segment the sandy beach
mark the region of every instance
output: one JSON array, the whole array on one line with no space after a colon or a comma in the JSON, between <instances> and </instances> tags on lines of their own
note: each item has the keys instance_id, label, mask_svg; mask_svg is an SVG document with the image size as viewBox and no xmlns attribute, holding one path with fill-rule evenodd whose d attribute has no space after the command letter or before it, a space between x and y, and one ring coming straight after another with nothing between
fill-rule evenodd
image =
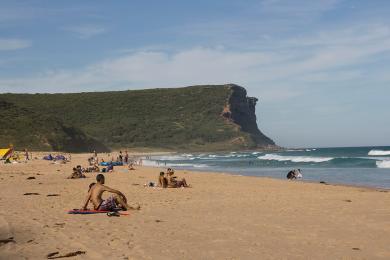
<instances>
[{"instance_id":1,"label":"sandy beach","mask_svg":"<svg viewBox=\"0 0 390 260\"><path fill-rule=\"evenodd\" d=\"M235 176L229 174L182 171L176 171L176 176L186 178L193 188L166 189L143 187L150 181L156 182L160 168L136 167L135 171L129 172L126 167L115 167L114 173L106 173L106 185L123 191L131 203L140 203L141 211L131 211L129 216L109 217L104 214L84 215L69 215L66 210L81 207L90 183L95 181L96 173L86 173L86 179L66 179L71 173L73 167L79 164L87 166L87 155L74 154L69 164L53 164L49 161L37 160L16 164L0 165L0 259L45 259L49 253L57 252L59 256L79 250L86 253L70 259L390 259L390 192L383 190L278 180L266 178ZM35 195L23 195L26 193L38 193ZM14 238L7 243L3 240Z\"/></svg>"}]
</instances>

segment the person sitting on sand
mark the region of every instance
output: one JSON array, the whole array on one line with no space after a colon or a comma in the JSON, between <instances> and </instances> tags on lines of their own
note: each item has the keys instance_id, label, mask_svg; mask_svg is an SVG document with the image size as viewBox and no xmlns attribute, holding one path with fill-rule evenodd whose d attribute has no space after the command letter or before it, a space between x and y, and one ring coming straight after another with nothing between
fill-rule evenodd
<instances>
[{"instance_id":1,"label":"person sitting on sand","mask_svg":"<svg viewBox=\"0 0 390 260\"><path fill-rule=\"evenodd\" d=\"M182 180L177 180L175 175L174 177L174 172L175 171L171 170L167 172L168 178L168 187L171 188L189 187L189 186L186 181L185 178L180 179Z\"/></svg>"},{"instance_id":2,"label":"person sitting on sand","mask_svg":"<svg viewBox=\"0 0 390 260\"><path fill-rule=\"evenodd\" d=\"M113 163L112 165L112 161L111 163L107 165L106 172L113 172L114 168Z\"/></svg>"},{"instance_id":3,"label":"person sitting on sand","mask_svg":"<svg viewBox=\"0 0 390 260\"><path fill-rule=\"evenodd\" d=\"M127 199L123 193L117 190L108 187L104 185L105 181L105 178L103 174L98 174L96 177L97 183L95 184L91 183L88 192L86 199L82 207L83 210L86 210L90 201L93 205L94 210L111 211L115 210L116 208L120 207L125 210L139 210L141 206L137 205L135 208L127 204ZM105 200L102 199L102 194L106 191L116 195L112 195Z\"/></svg>"},{"instance_id":4,"label":"person sitting on sand","mask_svg":"<svg viewBox=\"0 0 390 260\"><path fill-rule=\"evenodd\" d=\"M299 168L298 170L296 169L289 171L286 177L287 177L287 179L291 180L299 178L302 178L301 170Z\"/></svg>"},{"instance_id":5,"label":"person sitting on sand","mask_svg":"<svg viewBox=\"0 0 390 260\"><path fill-rule=\"evenodd\" d=\"M165 173L164 172L160 172L160 174L158 180L158 186L163 188L167 188L168 186L168 180L165 176L164 178Z\"/></svg>"},{"instance_id":6,"label":"person sitting on sand","mask_svg":"<svg viewBox=\"0 0 390 260\"><path fill-rule=\"evenodd\" d=\"M100 172L100 168L99 168L97 163L95 163L93 167L93 171L96 172Z\"/></svg>"},{"instance_id":7,"label":"person sitting on sand","mask_svg":"<svg viewBox=\"0 0 390 260\"><path fill-rule=\"evenodd\" d=\"M72 179L85 178L86 177L82 172L78 170L79 169L74 167L73 169L73 173L68 177L68 179Z\"/></svg>"},{"instance_id":8,"label":"person sitting on sand","mask_svg":"<svg viewBox=\"0 0 390 260\"><path fill-rule=\"evenodd\" d=\"M290 170L292 171L289 171L286 177L287 179L291 180L295 179L295 176L294 171Z\"/></svg>"},{"instance_id":9,"label":"person sitting on sand","mask_svg":"<svg viewBox=\"0 0 390 260\"><path fill-rule=\"evenodd\" d=\"M301 169L296 169L298 170L294 170L295 176L297 178L303 178L301 171Z\"/></svg>"},{"instance_id":10,"label":"person sitting on sand","mask_svg":"<svg viewBox=\"0 0 390 260\"><path fill-rule=\"evenodd\" d=\"M132 162L130 164L129 162L128 169L131 170L135 170L134 165Z\"/></svg>"}]
</instances>

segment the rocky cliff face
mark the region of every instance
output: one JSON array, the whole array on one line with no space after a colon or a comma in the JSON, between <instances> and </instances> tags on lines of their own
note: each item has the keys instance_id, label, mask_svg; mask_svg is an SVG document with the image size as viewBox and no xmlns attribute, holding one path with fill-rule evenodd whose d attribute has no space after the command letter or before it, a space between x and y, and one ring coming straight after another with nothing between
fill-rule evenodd
<instances>
[{"instance_id":1,"label":"rocky cliff face","mask_svg":"<svg viewBox=\"0 0 390 260\"><path fill-rule=\"evenodd\" d=\"M235 124L239 127L241 131L247 133L255 144L259 147L263 147L275 145L274 141L269 138L262 133L258 128L256 120L257 120L255 110L256 104L258 99L254 97L247 97L247 93L245 88L234 84L230 84L229 86L231 93L226 105L223 110L222 115L228 120Z\"/></svg>"}]
</instances>

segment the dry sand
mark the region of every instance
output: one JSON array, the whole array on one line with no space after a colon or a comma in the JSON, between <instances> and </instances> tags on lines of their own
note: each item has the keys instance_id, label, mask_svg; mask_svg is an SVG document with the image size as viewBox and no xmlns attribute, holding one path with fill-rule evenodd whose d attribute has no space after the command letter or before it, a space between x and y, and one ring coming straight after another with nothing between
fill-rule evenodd
<instances>
[{"instance_id":1,"label":"dry sand","mask_svg":"<svg viewBox=\"0 0 390 260\"><path fill-rule=\"evenodd\" d=\"M57 252L61 255L79 250L87 253L71 259L303 259L390 259L390 192L372 189L286 181L263 178L236 176L212 173L198 173L186 171L177 171L178 177L185 177L194 188L182 189L167 189L145 188L144 184L150 181L156 181L159 168L137 167L136 171L128 172L125 167L115 167L115 172L106 174L106 185L124 191L130 201L141 203L141 211L131 212L129 216L111 217L104 215L68 215L67 210L80 207L87 191L88 184L94 181L96 174L88 174L88 178L75 180L66 179L75 165L80 164L86 166L86 155L73 155L71 163L60 165L41 160L11 165L0 164L0 239L13 238L14 242L0 243L0 259L45 259L48 253ZM22 195L26 193L39 193L39 195ZM59 194L59 196L46 196L50 194ZM28 176L37 178L28 180Z\"/></svg>"}]
</instances>

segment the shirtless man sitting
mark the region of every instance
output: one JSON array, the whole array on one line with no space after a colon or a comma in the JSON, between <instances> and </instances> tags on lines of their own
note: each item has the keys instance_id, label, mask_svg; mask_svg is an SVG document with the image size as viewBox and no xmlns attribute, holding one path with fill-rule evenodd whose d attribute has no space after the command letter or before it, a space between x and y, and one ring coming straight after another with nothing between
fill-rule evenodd
<instances>
[{"instance_id":1,"label":"shirtless man sitting","mask_svg":"<svg viewBox=\"0 0 390 260\"><path fill-rule=\"evenodd\" d=\"M167 177L168 183L168 188L177 188L184 187L186 188L191 186L189 185L188 185L185 179L185 178L180 179L182 180L178 180L177 181L176 176L172 176L174 175L174 171L173 170L169 168L167 172L168 179Z\"/></svg>"},{"instance_id":2,"label":"shirtless man sitting","mask_svg":"<svg viewBox=\"0 0 390 260\"><path fill-rule=\"evenodd\" d=\"M82 209L86 210L89 203L91 201L95 210L112 211L119 207L123 208L125 210L139 210L141 206L132 207L127 204L127 200L124 194L117 190L108 187L104 185L105 181L105 178L103 174L99 174L96 176L97 184L91 184L88 193L87 197L82 207ZM115 194L111 196L105 200L102 199L102 195L105 191Z\"/></svg>"}]
</instances>

